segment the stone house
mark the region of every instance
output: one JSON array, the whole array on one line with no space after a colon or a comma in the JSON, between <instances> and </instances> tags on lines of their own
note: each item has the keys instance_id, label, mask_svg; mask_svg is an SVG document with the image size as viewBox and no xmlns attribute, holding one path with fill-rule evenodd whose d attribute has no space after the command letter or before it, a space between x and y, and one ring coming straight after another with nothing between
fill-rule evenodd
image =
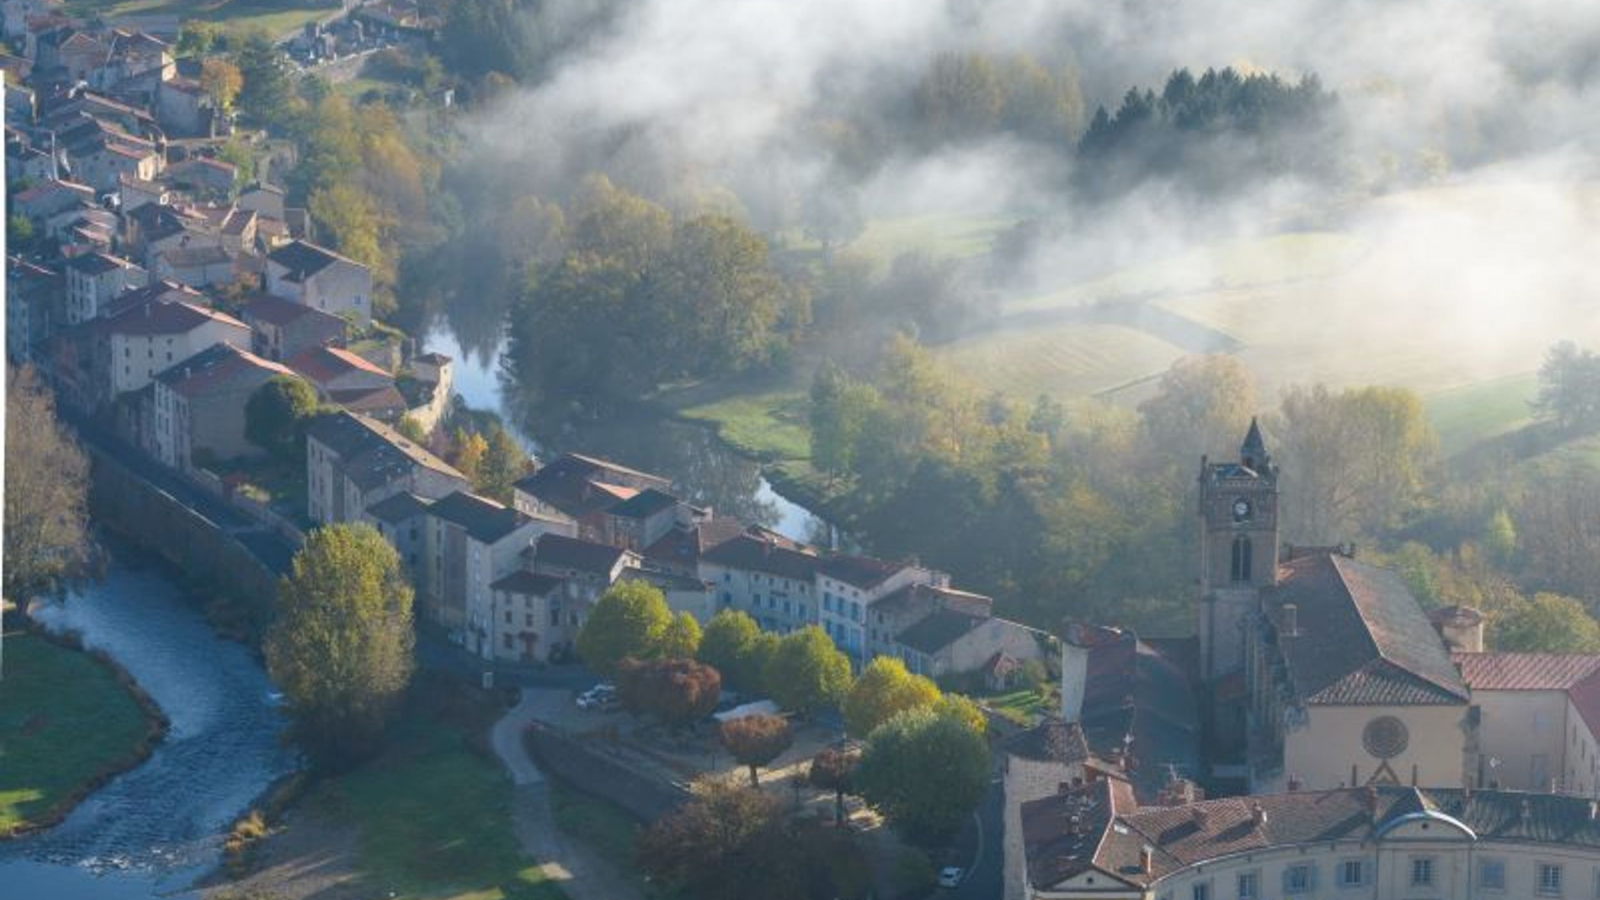
<instances>
[{"instance_id":1,"label":"stone house","mask_svg":"<svg viewBox=\"0 0 1600 900\"><path fill-rule=\"evenodd\" d=\"M267 257L265 288L267 293L337 315L350 316L362 329L370 324L373 283L370 268L332 251L303 241L295 241L271 252Z\"/></svg>"},{"instance_id":2,"label":"stone house","mask_svg":"<svg viewBox=\"0 0 1600 900\"><path fill-rule=\"evenodd\" d=\"M194 197L203 199L226 198L232 195L238 170L232 163L201 156L196 156L167 167L162 179L175 188L188 192Z\"/></svg>"},{"instance_id":3,"label":"stone house","mask_svg":"<svg viewBox=\"0 0 1600 900\"><path fill-rule=\"evenodd\" d=\"M256 294L247 301L241 311L241 317L253 330L253 352L272 360L280 361L295 357L312 349L329 345L342 345L346 337L347 324L344 319L301 304L265 294Z\"/></svg>"},{"instance_id":4,"label":"stone house","mask_svg":"<svg viewBox=\"0 0 1600 900\"><path fill-rule=\"evenodd\" d=\"M698 579L713 586L717 609L729 608L741 610L751 615L764 630L787 633L817 622L816 574L823 561L812 550L767 536L742 534L718 545L700 557Z\"/></svg>"},{"instance_id":5,"label":"stone house","mask_svg":"<svg viewBox=\"0 0 1600 900\"><path fill-rule=\"evenodd\" d=\"M379 501L405 491L425 499L436 499L471 487L463 475L442 460L379 421L342 410L319 417L306 429L308 516L314 522L325 524L361 520L366 510Z\"/></svg>"},{"instance_id":6,"label":"stone house","mask_svg":"<svg viewBox=\"0 0 1600 900\"><path fill-rule=\"evenodd\" d=\"M153 266L156 277L200 288L231 283L235 277L235 262L226 249L219 244L200 243L187 246L172 247L158 251L155 256Z\"/></svg>"},{"instance_id":7,"label":"stone house","mask_svg":"<svg viewBox=\"0 0 1600 900\"><path fill-rule=\"evenodd\" d=\"M501 638L495 648L496 659L543 663L566 659L573 651L577 635L593 604L583 594L574 590L575 584L567 579L519 569L491 584L494 602L496 628Z\"/></svg>"},{"instance_id":8,"label":"stone house","mask_svg":"<svg viewBox=\"0 0 1600 900\"><path fill-rule=\"evenodd\" d=\"M578 536L588 540L602 542L607 541L609 529L605 511L644 490L670 491L671 483L668 479L622 466L608 461L569 452L557 458L517 482L514 489L514 504L519 510L532 515L563 517L576 523Z\"/></svg>"},{"instance_id":9,"label":"stone house","mask_svg":"<svg viewBox=\"0 0 1600 900\"><path fill-rule=\"evenodd\" d=\"M206 136L210 134L212 115L211 101L196 79L178 76L162 82L157 90L155 108L156 120L170 136Z\"/></svg>"},{"instance_id":10,"label":"stone house","mask_svg":"<svg viewBox=\"0 0 1600 900\"><path fill-rule=\"evenodd\" d=\"M314 385L323 400L387 421L396 420L405 412L406 404L396 387L393 375L366 359L348 350L331 346L317 346L305 350L286 360L288 366Z\"/></svg>"},{"instance_id":11,"label":"stone house","mask_svg":"<svg viewBox=\"0 0 1600 900\"><path fill-rule=\"evenodd\" d=\"M423 583L423 555L427 546L427 513L432 501L407 492L399 492L375 503L364 510L363 519L377 530L395 549L411 583L419 585Z\"/></svg>"},{"instance_id":12,"label":"stone house","mask_svg":"<svg viewBox=\"0 0 1600 900\"><path fill-rule=\"evenodd\" d=\"M7 357L14 364L32 363L45 341L58 329L66 325L64 277L60 274L17 257L7 259L5 300Z\"/></svg>"},{"instance_id":13,"label":"stone house","mask_svg":"<svg viewBox=\"0 0 1600 900\"><path fill-rule=\"evenodd\" d=\"M829 557L817 568L816 589L819 600L817 620L839 648L861 666L870 658L873 629L871 607L875 602L910 584L919 583L948 587L948 575L915 564L891 562L862 556L838 555Z\"/></svg>"},{"instance_id":14,"label":"stone house","mask_svg":"<svg viewBox=\"0 0 1600 900\"><path fill-rule=\"evenodd\" d=\"M11 208L14 212L25 216L36 223L42 223L46 218L67 209L75 208L84 203L93 204L96 200L94 189L90 186L69 181L50 180L27 189L15 195L11 201Z\"/></svg>"},{"instance_id":15,"label":"stone house","mask_svg":"<svg viewBox=\"0 0 1600 900\"><path fill-rule=\"evenodd\" d=\"M285 367L228 344L216 344L158 374L154 380L154 418L152 430L157 458L169 466L184 470L192 469L197 453L221 460L263 453L245 438L245 407L253 394L275 376L295 376Z\"/></svg>"},{"instance_id":16,"label":"stone house","mask_svg":"<svg viewBox=\"0 0 1600 900\"><path fill-rule=\"evenodd\" d=\"M241 349L249 347L249 330L241 321L198 303L149 298L117 308L112 314L80 325L91 337L93 361L92 407L108 404L124 393L138 391L148 386L157 374L213 345L228 344Z\"/></svg>"},{"instance_id":17,"label":"stone house","mask_svg":"<svg viewBox=\"0 0 1600 900\"><path fill-rule=\"evenodd\" d=\"M64 268L66 285L66 323L75 325L101 316L115 299L130 289L144 286L147 280L147 273L127 260L101 253L88 253L69 259Z\"/></svg>"},{"instance_id":18,"label":"stone house","mask_svg":"<svg viewBox=\"0 0 1600 900\"><path fill-rule=\"evenodd\" d=\"M640 556L632 551L571 536L552 529L538 538L528 558L528 568L535 573L559 577L571 581L573 595L591 603L616 582L625 570L639 567Z\"/></svg>"}]
</instances>

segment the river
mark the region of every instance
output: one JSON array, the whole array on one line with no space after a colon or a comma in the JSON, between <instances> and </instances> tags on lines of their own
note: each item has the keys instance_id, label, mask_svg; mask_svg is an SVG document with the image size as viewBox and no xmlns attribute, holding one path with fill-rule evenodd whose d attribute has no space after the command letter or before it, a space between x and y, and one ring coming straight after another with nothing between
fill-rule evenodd
<instances>
[{"instance_id":1,"label":"river","mask_svg":"<svg viewBox=\"0 0 1600 900\"><path fill-rule=\"evenodd\" d=\"M46 607L37 617L51 629L79 631L88 647L102 649L123 666L171 720L170 732L145 763L111 781L78 806L61 825L44 833L0 845L0 900L129 900L181 896L191 881L218 862L222 831L278 777L290 771L293 760L277 739L283 720L268 698L271 686L263 670L242 645L218 638L166 568L130 550L115 548L105 580L75 593L65 604Z\"/></svg>"},{"instance_id":2,"label":"river","mask_svg":"<svg viewBox=\"0 0 1600 900\"><path fill-rule=\"evenodd\" d=\"M526 420L520 405L510 401L498 369L499 349L468 353L443 322L430 331L424 341L425 348L453 358L455 390L471 408L495 411L529 450L550 453L573 451L607 458L627 466L671 477L678 491L690 502L713 507L717 512L761 524L797 540L827 543L827 523L808 509L778 494L762 475L758 464L730 450L709 429L660 417L641 417L551 430Z\"/></svg>"}]
</instances>

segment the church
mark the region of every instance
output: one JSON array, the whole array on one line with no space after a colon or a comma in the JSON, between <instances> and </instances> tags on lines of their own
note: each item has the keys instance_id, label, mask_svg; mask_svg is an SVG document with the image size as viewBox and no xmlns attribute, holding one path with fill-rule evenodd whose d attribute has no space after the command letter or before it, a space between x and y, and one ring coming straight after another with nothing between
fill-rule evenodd
<instances>
[{"instance_id":1,"label":"church","mask_svg":"<svg viewBox=\"0 0 1600 900\"><path fill-rule=\"evenodd\" d=\"M1235 461L1201 460L1198 482L1199 554L1194 638L1175 640L1143 639L1119 629L1074 624L1062 637L1062 716L1010 740L1005 758L1006 898L1129 897L1144 900L1317 894L1319 885L1355 897L1562 896L1564 883L1585 894L1600 886L1600 654L1484 652L1483 615L1467 607L1426 610L1396 573L1357 559L1355 546L1295 547L1280 540L1279 477L1257 423L1252 422Z\"/></svg>"}]
</instances>

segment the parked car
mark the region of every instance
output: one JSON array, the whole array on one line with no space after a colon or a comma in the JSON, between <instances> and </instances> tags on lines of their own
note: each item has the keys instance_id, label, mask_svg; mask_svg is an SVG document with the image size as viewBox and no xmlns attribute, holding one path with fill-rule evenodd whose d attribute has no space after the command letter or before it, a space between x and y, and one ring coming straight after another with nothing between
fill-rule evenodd
<instances>
[{"instance_id":1,"label":"parked car","mask_svg":"<svg viewBox=\"0 0 1600 900\"><path fill-rule=\"evenodd\" d=\"M585 710L613 708L616 702L615 693L615 685L608 682L603 682L590 688L577 696L575 702L578 707Z\"/></svg>"},{"instance_id":2,"label":"parked car","mask_svg":"<svg viewBox=\"0 0 1600 900\"><path fill-rule=\"evenodd\" d=\"M941 888L954 888L959 886L965 873L961 867L949 866L941 870L938 877L938 883Z\"/></svg>"}]
</instances>

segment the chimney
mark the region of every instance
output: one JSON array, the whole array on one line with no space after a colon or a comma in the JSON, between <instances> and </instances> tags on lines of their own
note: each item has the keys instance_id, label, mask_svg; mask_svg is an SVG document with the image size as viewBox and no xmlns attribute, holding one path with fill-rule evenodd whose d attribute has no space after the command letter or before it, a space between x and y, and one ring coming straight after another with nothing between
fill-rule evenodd
<instances>
[{"instance_id":1,"label":"chimney","mask_svg":"<svg viewBox=\"0 0 1600 900\"><path fill-rule=\"evenodd\" d=\"M1194 810L1194 822L1197 828L1202 832L1206 831L1210 823L1210 811L1203 806L1196 806Z\"/></svg>"},{"instance_id":2,"label":"chimney","mask_svg":"<svg viewBox=\"0 0 1600 900\"><path fill-rule=\"evenodd\" d=\"M1253 827L1256 829L1261 829L1267 824L1268 818L1264 808L1258 803L1252 802L1250 808Z\"/></svg>"},{"instance_id":3,"label":"chimney","mask_svg":"<svg viewBox=\"0 0 1600 900\"><path fill-rule=\"evenodd\" d=\"M1368 785L1363 792L1363 802L1370 818L1376 823L1378 813L1378 803L1379 797L1378 792L1375 786Z\"/></svg>"},{"instance_id":4,"label":"chimney","mask_svg":"<svg viewBox=\"0 0 1600 900\"><path fill-rule=\"evenodd\" d=\"M1588 806L1588 817L1591 822L1600 820L1600 801L1590 800Z\"/></svg>"},{"instance_id":5,"label":"chimney","mask_svg":"<svg viewBox=\"0 0 1600 900\"><path fill-rule=\"evenodd\" d=\"M1290 775L1287 781L1287 792L1297 792L1301 790L1303 786L1302 780L1297 775Z\"/></svg>"},{"instance_id":6,"label":"chimney","mask_svg":"<svg viewBox=\"0 0 1600 900\"><path fill-rule=\"evenodd\" d=\"M1153 868L1153 846L1146 844L1141 848L1140 859L1140 870L1142 874L1152 874Z\"/></svg>"},{"instance_id":7,"label":"chimney","mask_svg":"<svg viewBox=\"0 0 1600 900\"><path fill-rule=\"evenodd\" d=\"M1430 619L1450 651L1473 653L1483 653L1483 616L1479 610L1465 606L1453 606L1434 610L1430 615Z\"/></svg>"},{"instance_id":8,"label":"chimney","mask_svg":"<svg viewBox=\"0 0 1600 900\"><path fill-rule=\"evenodd\" d=\"M1298 608L1296 603L1284 603L1280 609L1280 623L1282 637L1299 637L1298 622Z\"/></svg>"},{"instance_id":9,"label":"chimney","mask_svg":"<svg viewBox=\"0 0 1600 900\"><path fill-rule=\"evenodd\" d=\"M1073 723L1081 721L1086 688L1089 650L1086 644L1086 632L1082 623L1068 623L1062 644L1061 669L1061 715L1064 722Z\"/></svg>"}]
</instances>

